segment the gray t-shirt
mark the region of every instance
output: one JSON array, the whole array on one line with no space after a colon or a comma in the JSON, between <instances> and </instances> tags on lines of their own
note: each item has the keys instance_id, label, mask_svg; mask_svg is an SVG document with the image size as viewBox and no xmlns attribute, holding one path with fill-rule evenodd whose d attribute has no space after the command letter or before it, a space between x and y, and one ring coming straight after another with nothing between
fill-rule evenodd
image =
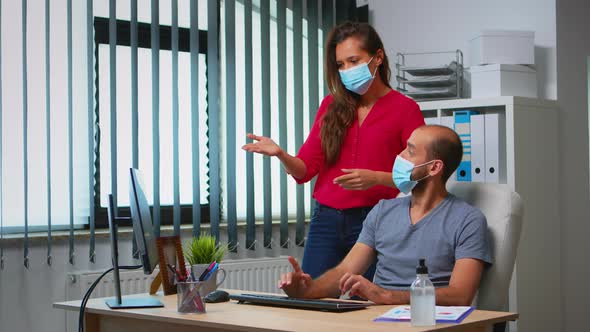
<instances>
[{"instance_id":1,"label":"gray t-shirt","mask_svg":"<svg viewBox=\"0 0 590 332\"><path fill-rule=\"evenodd\" d=\"M463 258L475 258L491 264L492 260L487 233L487 220L480 210L450 194L444 200L417 223L412 226L409 213L411 196L381 201L370 211L363 224L363 229L357 241L376 249L378 259L374 281L379 286L389 289L407 289L416 277L416 268L419 258L425 258L431 280L436 287L447 286L456 260Z\"/></svg>"}]
</instances>

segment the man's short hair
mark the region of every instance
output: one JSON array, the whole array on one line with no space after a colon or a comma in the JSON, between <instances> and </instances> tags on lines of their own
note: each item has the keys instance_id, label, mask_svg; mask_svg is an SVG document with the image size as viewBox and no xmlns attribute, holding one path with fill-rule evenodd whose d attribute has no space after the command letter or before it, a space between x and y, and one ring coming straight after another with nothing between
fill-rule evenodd
<instances>
[{"instance_id":1,"label":"man's short hair","mask_svg":"<svg viewBox=\"0 0 590 332\"><path fill-rule=\"evenodd\" d=\"M427 148L427 152L430 159L438 159L443 161L443 172L442 176L443 184L447 181L460 164L463 156L463 149L461 140L456 132L447 127L438 125L426 125L425 128L434 127L445 131L445 134L436 135Z\"/></svg>"}]
</instances>

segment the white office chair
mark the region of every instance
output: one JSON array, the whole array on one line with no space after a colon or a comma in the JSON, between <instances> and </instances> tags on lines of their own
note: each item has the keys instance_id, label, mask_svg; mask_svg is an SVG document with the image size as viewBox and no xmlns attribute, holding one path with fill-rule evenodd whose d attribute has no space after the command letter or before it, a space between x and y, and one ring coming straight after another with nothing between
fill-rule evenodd
<instances>
[{"instance_id":1,"label":"white office chair","mask_svg":"<svg viewBox=\"0 0 590 332\"><path fill-rule=\"evenodd\" d=\"M507 185L469 182L448 183L448 191L458 197L481 210L487 219L488 229L494 261L492 266L484 271L477 296L474 301L477 309L501 311L506 309L509 286L513 271L521 232L523 216L523 204L520 196Z\"/></svg>"}]
</instances>

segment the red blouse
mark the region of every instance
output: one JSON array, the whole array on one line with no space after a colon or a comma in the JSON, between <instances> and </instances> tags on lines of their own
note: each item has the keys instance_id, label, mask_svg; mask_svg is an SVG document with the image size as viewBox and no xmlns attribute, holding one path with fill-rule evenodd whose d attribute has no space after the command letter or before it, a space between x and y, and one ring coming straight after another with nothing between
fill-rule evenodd
<instances>
[{"instance_id":1,"label":"red blouse","mask_svg":"<svg viewBox=\"0 0 590 332\"><path fill-rule=\"evenodd\" d=\"M376 101L360 127L357 118L347 132L338 160L333 166L327 167L324 162L324 155L321 147L320 130L323 117L333 99L331 95L325 97L321 104L309 135L296 156L306 164L306 175L300 179L295 179L299 184L307 182L317 175L313 196L319 203L338 209L373 206L381 199L387 199L396 197L399 191L394 188L378 185L365 190L346 190L333 182L334 178L346 174L340 169L368 169L378 171L391 172L396 156L404 150L407 140L413 131L424 124L424 119L417 103L397 91L393 90Z\"/></svg>"}]
</instances>

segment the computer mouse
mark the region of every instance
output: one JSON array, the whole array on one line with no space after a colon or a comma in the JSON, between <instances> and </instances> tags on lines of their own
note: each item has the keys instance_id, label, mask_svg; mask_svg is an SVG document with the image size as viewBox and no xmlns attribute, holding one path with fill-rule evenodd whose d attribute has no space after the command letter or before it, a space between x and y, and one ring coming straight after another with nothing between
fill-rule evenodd
<instances>
[{"instance_id":1,"label":"computer mouse","mask_svg":"<svg viewBox=\"0 0 590 332\"><path fill-rule=\"evenodd\" d=\"M208 303L215 303L226 302L230 300L228 292L221 290L215 290L204 297L205 302Z\"/></svg>"}]
</instances>

